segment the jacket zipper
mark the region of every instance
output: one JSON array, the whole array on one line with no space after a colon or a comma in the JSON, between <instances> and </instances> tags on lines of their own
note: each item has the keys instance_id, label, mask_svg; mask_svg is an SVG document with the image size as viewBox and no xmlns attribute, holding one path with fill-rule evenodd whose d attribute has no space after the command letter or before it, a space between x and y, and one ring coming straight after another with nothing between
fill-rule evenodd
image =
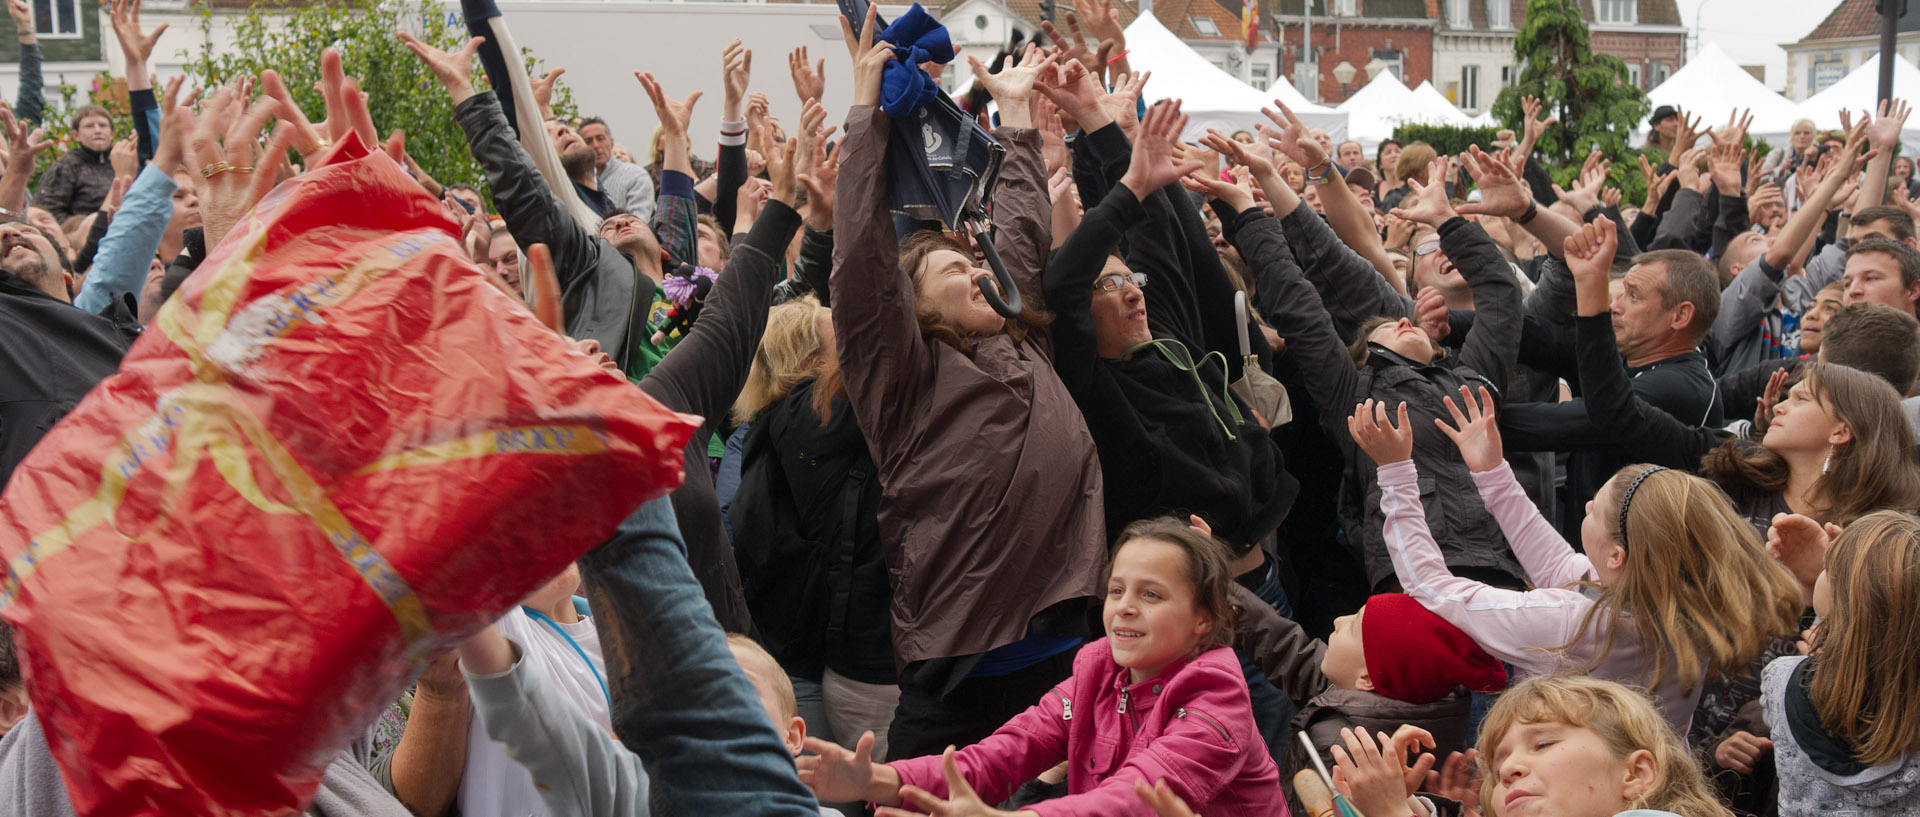
<instances>
[{"instance_id":1,"label":"jacket zipper","mask_svg":"<svg viewBox=\"0 0 1920 817\"><path fill-rule=\"evenodd\" d=\"M1130 690L1122 687L1118 708L1119 713L1125 715L1129 715L1129 722L1135 732L1139 731L1138 730L1137 714L1130 713Z\"/></svg>"},{"instance_id":2,"label":"jacket zipper","mask_svg":"<svg viewBox=\"0 0 1920 817\"><path fill-rule=\"evenodd\" d=\"M1072 716L1071 707L1071 700L1063 693L1056 688L1051 692L1060 699L1063 711L1062 718L1063 721L1071 721Z\"/></svg>"},{"instance_id":3,"label":"jacket zipper","mask_svg":"<svg viewBox=\"0 0 1920 817\"><path fill-rule=\"evenodd\" d=\"M1191 715L1207 722L1220 737L1223 741L1230 742L1230 738L1225 729L1213 718L1198 711L1191 711L1182 707L1176 712L1176 717L1183 719Z\"/></svg>"}]
</instances>

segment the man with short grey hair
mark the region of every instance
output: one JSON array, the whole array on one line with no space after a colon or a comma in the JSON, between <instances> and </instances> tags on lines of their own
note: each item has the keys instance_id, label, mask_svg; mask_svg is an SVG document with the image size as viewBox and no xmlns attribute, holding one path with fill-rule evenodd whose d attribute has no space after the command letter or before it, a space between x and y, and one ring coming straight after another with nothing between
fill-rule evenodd
<instances>
[{"instance_id":1,"label":"man with short grey hair","mask_svg":"<svg viewBox=\"0 0 1920 817\"><path fill-rule=\"evenodd\" d=\"M581 122L578 131L581 137L594 150L599 187L613 202L616 208L629 212L645 223L650 223L656 207L653 183L647 172L641 167L613 158L614 142L609 126L602 118L592 117Z\"/></svg>"}]
</instances>

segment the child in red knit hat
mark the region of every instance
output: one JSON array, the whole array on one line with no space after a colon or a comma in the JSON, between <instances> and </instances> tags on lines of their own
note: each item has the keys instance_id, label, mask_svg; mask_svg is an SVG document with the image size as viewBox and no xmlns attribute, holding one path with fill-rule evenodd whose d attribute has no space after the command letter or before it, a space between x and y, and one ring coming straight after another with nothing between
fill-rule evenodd
<instances>
[{"instance_id":1,"label":"child in red knit hat","mask_svg":"<svg viewBox=\"0 0 1920 817\"><path fill-rule=\"evenodd\" d=\"M1327 642L1308 638L1296 623L1283 618L1251 594L1236 590L1236 604L1242 610L1235 643L1300 710L1292 724L1295 731L1304 731L1330 769L1335 763L1329 748L1342 743L1342 728L1393 735L1402 750L1416 745L1442 758L1467 749L1472 692L1499 692L1507 683L1505 668L1458 629L1404 594L1376 594L1355 614L1339 618ZM1284 780L1312 763L1296 741L1289 745L1282 771ZM1304 813L1289 789L1290 806L1295 813Z\"/></svg>"}]
</instances>

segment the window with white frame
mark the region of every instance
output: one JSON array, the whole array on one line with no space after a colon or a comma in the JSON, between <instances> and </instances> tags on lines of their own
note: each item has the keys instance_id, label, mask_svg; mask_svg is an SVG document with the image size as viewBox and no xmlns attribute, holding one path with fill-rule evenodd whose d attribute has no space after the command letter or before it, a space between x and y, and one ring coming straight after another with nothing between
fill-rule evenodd
<instances>
[{"instance_id":1,"label":"window with white frame","mask_svg":"<svg viewBox=\"0 0 1920 817\"><path fill-rule=\"evenodd\" d=\"M32 0L36 36L58 38L83 36L79 0Z\"/></svg>"},{"instance_id":2,"label":"window with white frame","mask_svg":"<svg viewBox=\"0 0 1920 817\"><path fill-rule=\"evenodd\" d=\"M1652 65L1652 82L1655 87L1665 82L1671 75L1671 67L1666 63L1662 61L1654 61Z\"/></svg>"},{"instance_id":3,"label":"window with white frame","mask_svg":"<svg viewBox=\"0 0 1920 817\"><path fill-rule=\"evenodd\" d=\"M1487 0L1487 18L1490 29L1508 29L1512 27L1511 18L1511 0Z\"/></svg>"},{"instance_id":4,"label":"window with white frame","mask_svg":"<svg viewBox=\"0 0 1920 817\"><path fill-rule=\"evenodd\" d=\"M1645 89L1642 80L1642 65L1637 62L1631 62L1627 64L1628 78L1629 82L1633 87Z\"/></svg>"},{"instance_id":5,"label":"window with white frame","mask_svg":"<svg viewBox=\"0 0 1920 817\"><path fill-rule=\"evenodd\" d=\"M1265 90L1270 86L1271 67L1266 63L1254 63L1251 68L1252 85L1257 89Z\"/></svg>"},{"instance_id":6,"label":"window with white frame","mask_svg":"<svg viewBox=\"0 0 1920 817\"><path fill-rule=\"evenodd\" d=\"M1478 99L1480 74L1480 67L1476 65L1464 65L1461 69L1460 87L1457 104L1463 110L1476 110L1480 107Z\"/></svg>"},{"instance_id":7,"label":"window with white frame","mask_svg":"<svg viewBox=\"0 0 1920 817\"><path fill-rule=\"evenodd\" d=\"M1216 24L1209 18L1199 17L1191 17L1190 21L1198 34L1207 37L1216 37L1220 36L1220 31Z\"/></svg>"},{"instance_id":8,"label":"window with white frame","mask_svg":"<svg viewBox=\"0 0 1920 817\"><path fill-rule=\"evenodd\" d=\"M1502 66L1500 70L1500 78L1501 88L1511 87L1517 83L1519 68L1518 66Z\"/></svg>"},{"instance_id":9,"label":"window with white frame","mask_svg":"<svg viewBox=\"0 0 1920 817\"><path fill-rule=\"evenodd\" d=\"M1332 0L1333 10L1333 14L1337 16L1355 16L1357 13L1356 0Z\"/></svg>"},{"instance_id":10,"label":"window with white frame","mask_svg":"<svg viewBox=\"0 0 1920 817\"><path fill-rule=\"evenodd\" d=\"M1637 22L1637 8L1638 0L1595 0L1595 16L1596 22L1614 24L1633 24Z\"/></svg>"},{"instance_id":11,"label":"window with white frame","mask_svg":"<svg viewBox=\"0 0 1920 817\"><path fill-rule=\"evenodd\" d=\"M1448 25L1456 29L1470 29L1472 25L1470 15L1470 6L1471 0L1447 0L1448 6Z\"/></svg>"},{"instance_id":12,"label":"window with white frame","mask_svg":"<svg viewBox=\"0 0 1920 817\"><path fill-rule=\"evenodd\" d=\"M1401 81L1405 82L1404 64L1405 52L1398 50L1389 50L1377 49L1372 52L1372 57L1385 63L1385 70Z\"/></svg>"}]
</instances>

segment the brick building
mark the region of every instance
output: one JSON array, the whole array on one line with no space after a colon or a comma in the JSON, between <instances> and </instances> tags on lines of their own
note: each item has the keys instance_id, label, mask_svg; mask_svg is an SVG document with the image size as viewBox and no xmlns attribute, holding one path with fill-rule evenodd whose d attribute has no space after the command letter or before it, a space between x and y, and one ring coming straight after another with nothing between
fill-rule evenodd
<instances>
[{"instance_id":1,"label":"brick building","mask_svg":"<svg viewBox=\"0 0 1920 817\"><path fill-rule=\"evenodd\" d=\"M1785 96L1795 100L1803 100L1823 90L1846 75L1879 51L1879 29L1881 19L1874 0L1843 0L1818 26L1797 42L1782 45L1787 54ZM1896 52L1911 61L1920 62L1920 2L1909 2L1897 26Z\"/></svg>"},{"instance_id":2,"label":"brick building","mask_svg":"<svg viewBox=\"0 0 1920 817\"><path fill-rule=\"evenodd\" d=\"M1411 86L1433 78L1434 38L1438 23L1431 8L1435 0L1297 0L1282 3L1275 18L1283 48L1282 69L1296 87L1311 99L1331 105L1344 101L1380 71L1389 71ZM1293 13L1304 2L1311 2L1311 48L1304 48L1308 28L1304 15ZM1347 82L1339 81L1346 68L1354 69Z\"/></svg>"},{"instance_id":3,"label":"brick building","mask_svg":"<svg viewBox=\"0 0 1920 817\"><path fill-rule=\"evenodd\" d=\"M1439 21L1434 43L1433 84L1465 111L1476 114L1491 107L1500 90L1516 82L1518 69L1513 54L1516 34L1524 26L1529 0L1434 0ZM1590 27L1592 51L1617 56L1627 63L1630 82L1647 91L1658 85L1685 63L1685 32L1674 0L1581 0L1582 12Z\"/></svg>"}]
</instances>

